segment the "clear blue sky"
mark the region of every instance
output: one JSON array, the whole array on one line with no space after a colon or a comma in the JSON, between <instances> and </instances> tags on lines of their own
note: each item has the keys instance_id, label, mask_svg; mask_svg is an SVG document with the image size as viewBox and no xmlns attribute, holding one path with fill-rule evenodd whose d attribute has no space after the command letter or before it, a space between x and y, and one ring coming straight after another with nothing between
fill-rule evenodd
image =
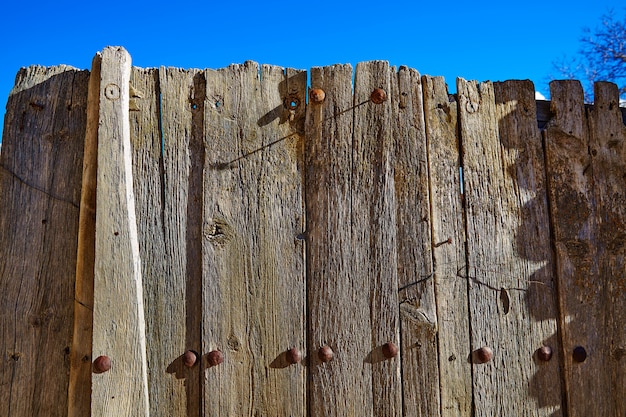
<instances>
[{"instance_id":1,"label":"clear blue sky","mask_svg":"<svg viewBox=\"0 0 626 417\"><path fill-rule=\"evenodd\" d=\"M565 55L576 55L583 26L594 27L600 23L600 16L611 8L619 10L625 6L623 0L567 1L536 0L514 1L435 1L395 2L341 1L233 2L212 0L204 2L122 1L94 2L37 1L4 1L0 7L0 120L4 120L5 106L17 72L22 66L67 64L87 70L94 54L108 45L123 45L133 57L133 65L144 67L171 66L189 68L218 68L248 60L304 69L337 63L353 63L375 59L388 60L393 66L408 65L423 74L444 76L453 91L457 75L469 79L498 81L510 79L532 79L538 91L547 94L547 78L553 73L552 62Z\"/></svg>"}]
</instances>

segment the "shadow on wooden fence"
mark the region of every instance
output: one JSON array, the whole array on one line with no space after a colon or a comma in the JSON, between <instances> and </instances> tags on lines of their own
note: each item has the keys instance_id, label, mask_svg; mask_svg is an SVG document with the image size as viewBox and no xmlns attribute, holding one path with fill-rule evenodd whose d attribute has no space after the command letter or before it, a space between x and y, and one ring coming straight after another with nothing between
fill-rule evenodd
<instances>
[{"instance_id":1,"label":"shadow on wooden fence","mask_svg":"<svg viewBox=\"0 0 626 417\"><path fill-rule=\"evenodd\" d=\"M626 239L625 129L615 84L597 83L594 106L585 106L578 81L551 82L551 102L536 102L531 81L484 82L457 80L457 94L449 95L444 80L378 61L357 64L355 76L349 64L313 68L308 72L247 63L218 70L144 69L131 67L130 58L122 48L107 48L94 58L91 72L62 67L21 69L7 106L0 175L0 416L66 415L275 416L625 416L626 357L624 247Z\"/></svg>"}]
</instances>

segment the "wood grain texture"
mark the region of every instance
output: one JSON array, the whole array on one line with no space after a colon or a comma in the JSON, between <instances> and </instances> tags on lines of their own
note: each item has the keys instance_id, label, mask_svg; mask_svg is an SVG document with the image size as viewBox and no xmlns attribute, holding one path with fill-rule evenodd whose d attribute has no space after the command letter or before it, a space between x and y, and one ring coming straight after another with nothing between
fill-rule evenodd
<instances>
[{"instance_id":1,"label":"wood grain texture","mask_svg":"<svg viewBox=\"0 0 626 417\"><path fill-rule=\"evenodd\" d=\"M92 375L92 415L103 416L148 416L149 412L144 307L141 267L133 187L132 154L130 139L129 104L129 87L131 67L130 56L122 47L106 47L102 53L99 113L96 233L94 287L93 358L106 354L111 358L112 366L108 372Z\"/></svg>"},{"instance_id":2,"label":"wood grain texture","mask_svg":"<svg viewBox=\"0 0 626 417\"><path fill-rule=\"evenodd\" d=\"M386 61L371 61L357 64L354 91L354 123L351 167L352 171L351 212L352 240L347 243L351 249L352 272L350 278L354 286L364 286L362 295L356 295L369 301L368 307L371 326L370 335L363 340L367 355L363 360L350 349L351 361L356 365L364 361L365 371L371 371L372 385L372 411L374 416L393 416L402 415L400 371L401 355L388 359L382 353L382 346L389 341L400 347L400 335L398 287L398 262L396 234L396 189L394 181L394 133L391 121L393 112L392 85L395 80L395 69L390 67ZM368 101L376 88L386 91L387 99L381 103ZM356 315L353 320L361 320Z\"/></svg>"},{"instance_id":3,"label":"wood grain texture","mask_svg":"<svg viewBox=\"0 0 626 417\"><path fill-rule=\"evenodd\" d=\"M65 66L52 67L32 67L21 69L8 99L0 163L0 416L66 416L68 406L67 393L69 382L77 241L88 79L89 73Z\"/></svg>"},{"instance_id":4,"label":"wood grain texture","mask_svg":"<svg viewBox=\"0 0 626 417\"><path fill-rule=\"evenodd\" d=\"M398 279L398 302L400 314L402 373L402 411L381 415L440 416L440 392L437 341L437 317L432 260L431 221L427 148L421 77L417 71L401 66L392 79L391 110L391 122L394 148L393 161L393 183L395 191L395 217L396 244ZM396 297L394 289L389 288L386 297ZM388 244L388 250L394 250L392 246ZM391 198L388 204L394 202Z\"/></svg>"},{"instance_id":5,"label":"wood grain texture","mask_svg":"<svg viewBox=\"0 0 626 417\"><path fill-rule=\"evenodd\" d=\"M303 363L288 365L284 352L294 347L306 353L305 327L306 323L304 249L302 235L304 227L302 148L307 73L248 62L216 71L205 70L206 96L204 107L204 144L206 151L203 179L204 192L202 234L203 296L203 354L219 349L226 358L221 365L209 367L205 356L204 414L214 416L251 415L304 415L306 406L305 373Z\"/></svg>"},{"instance_id":6,"label":"wood grain texture","mask_svg":"<svg viewBox=\"0 0 626 417\"><path fill-rule=\"evenodd\" d=\"M87 115L84 142L84 155L83 160L78 237L78 246L76 254L76 278L74 300L73 334L70 355L70 381L68 389L68 417L89 417L91 412L92 342L93 336L93 316L95 249L97 169L97 155L101 68L101 54L96 54L93 59L89 80L86 111Z\"/></svg>"},{"instance_id":7,"label":"wood grain texture","mask_svg":"<svg viewBox=\"0 0 626 417\"><path fill-rule=\"evenodd\" d=\"M472 415L472 386L471 367L466 359L470 350L468 287L466 274L465 229L461 189L460 162L460 149L458 127L457 101L449 98L447 87L443 78L424 76L422 81L425 121L428 146L432 238L433 270L437 302L438 346L441 399L441 416L463 416L468 417Z\"/></svg>"},{"instance_id":8,"label":"wood grain texture","mask_svg":"<svg viewBox=\"0 0 626 417\"><path fill-rule=\"evenodd\" d=\"M568 411L569 416L597 415L623 416L625 412L622 386L618 382L624 378L619 351L624 348L624 328L623 324L624 296L623 259L624 213L623 209L624 129L617 110L617 90L606 84L596 85L597 106L586 114L583 102L582 86L577 82L552 82L551 87L553 120L548 125L546 142L551 204L554 227L563 331L563 344ZM575 360L573 352L576 347L583 347L588 355L583 362Z\"/></svg>"},{"instance_id":9,"label":"wood grain texture","mask_svg":"<svg viewBox=\"0 0 626 417\"><path fill-rule=\"evenodd\" d=\"M605 358L594 353L602 350L604 329L596 326L604 322L603 293L604 286L599 282L594 216L593 180L589 147L589 131L583 100L583 92L579 81L551 82L551 107L553 118L548 124L545 141L547 174L549 181L550 208L554 230L555 255L561 317L564 370L564 380L567 396L568 416L609 415L606 393L610 389ZM576 346L583 346L591 355L583 364L574 362L572 353Z\"/></svg>"},{"instance_id":10,"label":"wood grain texture","mask_svg":"<svg viewBox=\"0 0 626 417\"><path fill-rule=\"evenodd\" d=\"M372 395L372 376L369 365L364 362L371 350L370 291L369 276L354 276L351 197L354 191L352 162L353 154L353 141L354 103L352 88L352 68L348 65L317 67L311 69L311 87L323 89L326 97L322 104L309 104L307 109L305 154L306 158L307 260L309 358L309 416L371 416L373 412ZM335 354L331 362L321 363L316 352L323 346L329 346Z\"/></svg>"},{"instance_id":11,"label":"wood grain texture","mask_svg":"<svg viewBox=\"0 0 626 417\"><path fill-rule=\"evenodd\" d=\"M200 399L200 365L187 369L181 358L187 349L200 353L200 324L189 325L188 321L201 315L200 305L201 275L195 274L195 287L189 288L187 284L190 274L187 270L189 211L190 145L193 119L190 97L198 70L182 70L167 68L145 70L133 67L131 78L130 110L131 140L133 147L133 174L136 203L145 307L148 378L151 415L198 416ZM198 302L191 305L186 301L189 291L198 294ZM200 210L196 208L193 218L201 219ZM196 255L196 263L201 257Z\"/></svg>"},{"instance_id":12,"label":"wood grain texture","mask_svg":"<svg viewBox=\"0 0 626 417\"><path fill-rule=\"evenodd\" d=\"M530 80L494 83L494 90L502 159L505 174L505 186L510 197L513 222L507 226L515 236L513 262L517 264L516 269L527 278L527 282L522 297L526 314L511 309L511 299L509 299L509 315L514 312L518 321L515 325L522 334L515 342L528 344L519 354L521 372L528 385L528 394L534 405L523 396L521 401L529 401L528 409L536 409L535 415L559 416L565 414L562 409L561 362L561 346L558 328L558 304L557 281L554 275L554 262L552 249L543 145L537 122L534 85ZM545 362L538 358L537 350L543 346L550 347L553 353L551 361ZM527 360L531 350L532 361Z\"/></svg>"},{"instance_id":13,"label":"wood grain texture","mask_svg":"<svg viewBox=\"0 0 626 417\"><path fill-rule=\"evenodd\" d=\"M596 203L595 220L598 245L597 249L599 280L595 287L603 298L600 308L604 309L604 320L596 322L594 327L604 327L605 335L593 335L604 339L598 340L599 349L590 352L590 360L596 360L597 355L602 355L602 364L606 368L597 370L608 380L603 394L607 405L607 416L626 417L626 397L624 393L626 382L626 279L624 272L626 265L626 191L624 187L626 176L626 130L619 107L619 94L616 84L601 82L594 85L594 106L589 113L590 147L592 158L592 171L594 178L594 199Z\"/></svg>"},{"instance_id":14,"label":"wood grain texture","mask_svg":"<svg viewBox=\"0 0 626 417\"><path fill-rule=\"evenodd\" d=\"M493 84L470 82L458 78L460 129L463 143L462 152L466 216L469 292L472 350L487 346L493 350L493 359L486 363L473 362L473 377L475 410L476 416L510 415L559 415L558 367L553 369L551 380L556 391L546 406L539 408L530 398L536 388L529 383L537 368L533 360L534 352L556 332L556 322L536 320L531 314L544 314L548 317L556 317L556 308L550 269L541 271L550 258L549 225L543 188L542 156L539 150L540 140L537 129L523 132L524 123L536 124L535 107L530 105L528 97L534 90L511 84L500 86L501 99L496 106ZM543 206L524 212L524 204L538 196ZM517 87L521 87L517 98L509 97ZM524 255L532 249L532 257Z\"/></svg>"}]
</instances>

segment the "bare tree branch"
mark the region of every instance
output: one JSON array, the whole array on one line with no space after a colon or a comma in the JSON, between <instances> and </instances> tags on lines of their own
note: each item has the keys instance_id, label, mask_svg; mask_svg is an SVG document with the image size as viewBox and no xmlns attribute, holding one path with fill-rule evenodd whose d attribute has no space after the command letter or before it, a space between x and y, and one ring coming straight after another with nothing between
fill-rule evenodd
<instances>
[{"instance_id":1,"label":"bare tree branch","mask_svg":"<svg viewBox=\"0 0 626 417\"><path fill-rule=\"evenodd\" d=\"M581 47L576 58L566 58L553 62L553 66L558 76L570 79L580 79L585 89L585 101L593 102L593 83L597 81L609 81L617 84L622 98L626 99L626 7L622 16L616 15L612 9L601 17L601 24L594 29L583 28L584 36L580 39Z\"/></svg>"}]
</instances>

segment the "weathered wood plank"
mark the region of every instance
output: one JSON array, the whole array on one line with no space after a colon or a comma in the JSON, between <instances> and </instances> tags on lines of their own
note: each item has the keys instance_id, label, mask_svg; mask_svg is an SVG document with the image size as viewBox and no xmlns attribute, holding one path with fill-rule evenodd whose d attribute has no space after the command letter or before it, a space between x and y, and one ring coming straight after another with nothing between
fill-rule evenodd
<instances>
[{"instance_id":1,"label":"weathered wood plank","mask_svg":"<svg viewBox=\"0 0 626 417\"><path fill-rule=\"evenodd\" d=\"M539 409L530 396L545 395L533 391L544 386L542 381L530 382L538 368L533 359L536 350L556 333L556 322L536 320L538 314L556 318L554 286L551 280L550 260L549 227L543 184L542 156L533 103L534 89L530 86L508 84L499 86L501 96L496 106L493 84L470 82L458 78L464 185L464 195L466 204L469 293L472 346L474 350L489 347L493 352L493 359L483 364L474 356L473 375L475 410L476 416L511 415L553 415L560 412L558 397L560 393L557 360L551 361L552 369L549 374L539 373L554 384L550 389L555 389L546 406ZM524 207L534 198L535 208ZM557 342L554 336L549 343Z\"/></svg>"},{"instance_id":2,"label":"weathered wood plank","mask_svg":"<svg viewBox=\"0 0 626 417\"><path fill-rule=\"evenodd\" d=\"M65 66L53 67L31 67L20 70L7 104L0 165L0 416L36 416L67 415L67 393L69 381L78 225L88 80L89 73Z\"/></svg>"},{"instance_id":3,"label":"weathered wood plank","mask_svg":"<svg viewBox=\"0 0 626 417\"><path fill-rule=\"evenodd\" d=\"M626 417L626 397L624 393L626 382L626 278L624 272L626 268L626 192L623 181L626 177L626 130L620 113L618 87L612 83L596 83L594 87L594 108L589 112L590 144L594 182L594 197L596 204L595 214L599 281L593 285L603 298L602 304L598 307L604 309L605 320L599 320L594 327L604 327L605 335L594 334L599 338L599 349L589 353L591 361L597 356L602 356L602 364L606 368L598 370L607 381L604 393L607 409L607 416Z\"/></svg>"},{"instance_id":4,"label":"weathered wood plank","mask_svg":"<svg viewBox=\"0 0 626 417\"><path fill-rule=\"evenodd\" d=\"M207 367L204 397L204 414L215 416L248 415L304 415L306 406L304 364L288 364L285 353L290 348L306 351L305 328L306 321L305 294L304 246L301 236L304 231L304 205L302 195L302 148L306 85L306 73L269 66L259 66L249 62L217 71L207 70L204 130L206 154L204 170L204 191L202 251L203 257L203 353L220 350L225 358L223 364Z\"/></svg>"},{"instance_id":5,"label":"weathered wood plank","mask_svg":"<svg viewBox=\"0 0 626 417\"><path fill-rule=\"evenodd\" d=\"M393 78L391 102L394 143L393 170L396 205L396 217L395 222L398 277L398 290L400 313L402 372L402 411L387 415L440 416L440 392L437 344L437 318L432 261L431 222L427 148L423 101L422 85L419 73L406 67L400 67L397 75Z\"/></svg>"},{"instance_id":6,"label":"weathered wood plank","mask_svg":"<svg viewBox=\"0 0 626 417\"><path fill-rule=\"evenodd\" d=\"M326 99L322 104L310 103L307 109L306 142L307 265L309 331L309 399L311 416L372 416L372 373L364 361L371 352L370 297L369 276L354 276L351 197L354 192L353 177L353 138L354 104L352 90L352 68L348 64L311 69L311 87L324 90ZM318 349L328 345L334 352L334 359L324 364L318 357Z\"/></svg>"},{"instance_id":7,"label":"weathered wood plank","mask_svg":"<svg viewBox=\"0 0 626 417\"><path fill-rule=\"evenodd\" d=\"M76 256L76 278L74 300L73 335L70 356L70 381L68 389L68 417L91 417L91 397L93 317L95 247L95 230L97 167L97 155L101 65L101 54L96 54L93 59L89 79L87 100L83 163L78 236L78 244Z\"/></svg>"},{"instance_id":8,"label":"weathered wood plank","mask_svg":"<svg viewBox=\"0 0 626 417\"><path fill-rule=\"evenodd\" d=\"M106 47L102 53L99 112L96 233L94 287L93 358L103 355L111 357L112 367L108 372L92 375L92 416L149 416L144 307L141 267L134 200L129 118L129 86L131 67L130 56L123 48Z\"/></svg>"},{"instance_id":9,"label":"weathered wood plank","mask_svg":"<svg viewBox=\"0 0 626 417\"><path fill-rule=\"evenodd\" d=\"M359 395L371 396L373 416L393 416L402 414L402 407L400 375L400 356L386 358L382 351L383 345L390 342L400 347L397 250L396 235L396 208L393 157L395 143L391 121L392 114L391 85L395 71L384 60L358 63L356 68L354 94L354 124L351 169L352 169L351 212L352 239L347 243L351 249L352 272L349 276L353 286L358 289L361 285L363 293L354 295L369 301L370 332L361 342L366 354L365 359L359 356L359 350L346 349L347 359L355 365L364 363L364 372L371 371L372 394L366 392ZM370 99L375 89L383 89L387 98L381 103ZM363 322L363 316L353 315L347 326L355 326L354 321Z\"/></svg>"},{"instance_id":10,"label":"weathered wood plank","mask_svg":"<svg viewBox=\"0 0 626 417\"><path fill-rule=\"evenodd\" d=\"M433 257L433 272L437 301L438 347L441 396L441 416L468 417L472 415L472 388L471 367L466 359L470 350L470 329L467 280L466 275L465 228L461 190L460 163L460 150L457 120L457 101L449 99L447 87L443 78L422 76L425 121L428 143L428 159L429 167Z\"/></svg>"},{"instance_id":11,"label":"weathered wood plank","mask_svg":"<svg viewBox=\"0 0 626 417\"><path fill-rule=\"evenodd\" d=\"M527 349L533 349L532 362L528 361L528 351L522 351L518 359L524 367L522 371L526 379L532 371L528 386L528 393L534 401L534 407L538 409L536 415L547 413L551 416L562 415L561 358L561 346L558 333L558 305L557 282L554 276L554 262L551 241L543 144L536 120L535 90L532 82L528 80L495 83L494 88L503 166L507 173L505 183L513 201L511 211L514 221L508 225L516 239L514 251L519 270L526 274L528 282L523 295L524 305L528 315L518 315L518 327L527 327L520 330L526 339ZM553 355L549 361L541 360L540 349L549 348Z\"/></svg>"},{"instance_id":12,"label":"weathered wood plank","mask_svg":"<svg viewBox=\"0 0 626 417\"><path fill-rule=\"evenodd\" d=\"M596 263L598 242L595 237L593 183L587 118L585 112L582 87L578 81L564 81L550 83L553 119L548 124L545 140L547 175L549 182L550 209L554 231L555 256L561 317L565 388L569 416L609 415L606 393L610 388L605 359L601 354L605 340L603 326L598 328L598 323L604 323L604 285L599 279L598 267ZM579 346L583 347L591 355L582 363L573 361L573 350Z\"/></svg>"},{"instance_id":13,"label":"weathered wood plank","mask_svg":"<svg viewBox=\"0 0 626 417\"><path fill-rule=\"evenodd\" d=\"M184 71L175 69L145 70L134 68L131 74L130 120L133 151L133 174L136 203L145 306L147 358L151 415L198 416L200 393L200 366L186 368L181 357L187 349L200 352L200 323L188 327L188 320L200 316L201 273L195 275L195 287L188 288L187 262L189 217L188 218L190 164L189 149L193 118L190 99L197 70ZM190 291L198 295L197 302L190 306L186 299ZM196 208L193 218L201 219L200 210Z\"/></svg>"},{"instance_id":14,"label":"weathered wood plank","mask_svg":"<svg viewBox=\"0 0 626 417\"><path fill-rule=\"evenodd\" d=\"M568 411L570 416L597 415L620 416L625 414L624 400L619 379L623 381L624 367L620 363L620 349L624 350L624 280L623 276L624 200L623 182L624 160L624 129L617 107L617 90L606 83L596 85L597 103L589 113L588 126L583 101L582 89L579 82L552 82L551 87L553 120L549 123L546 140L550 186L551 203L554 226L563 330L563 342Z\"/></svg>"}]
</instances>

